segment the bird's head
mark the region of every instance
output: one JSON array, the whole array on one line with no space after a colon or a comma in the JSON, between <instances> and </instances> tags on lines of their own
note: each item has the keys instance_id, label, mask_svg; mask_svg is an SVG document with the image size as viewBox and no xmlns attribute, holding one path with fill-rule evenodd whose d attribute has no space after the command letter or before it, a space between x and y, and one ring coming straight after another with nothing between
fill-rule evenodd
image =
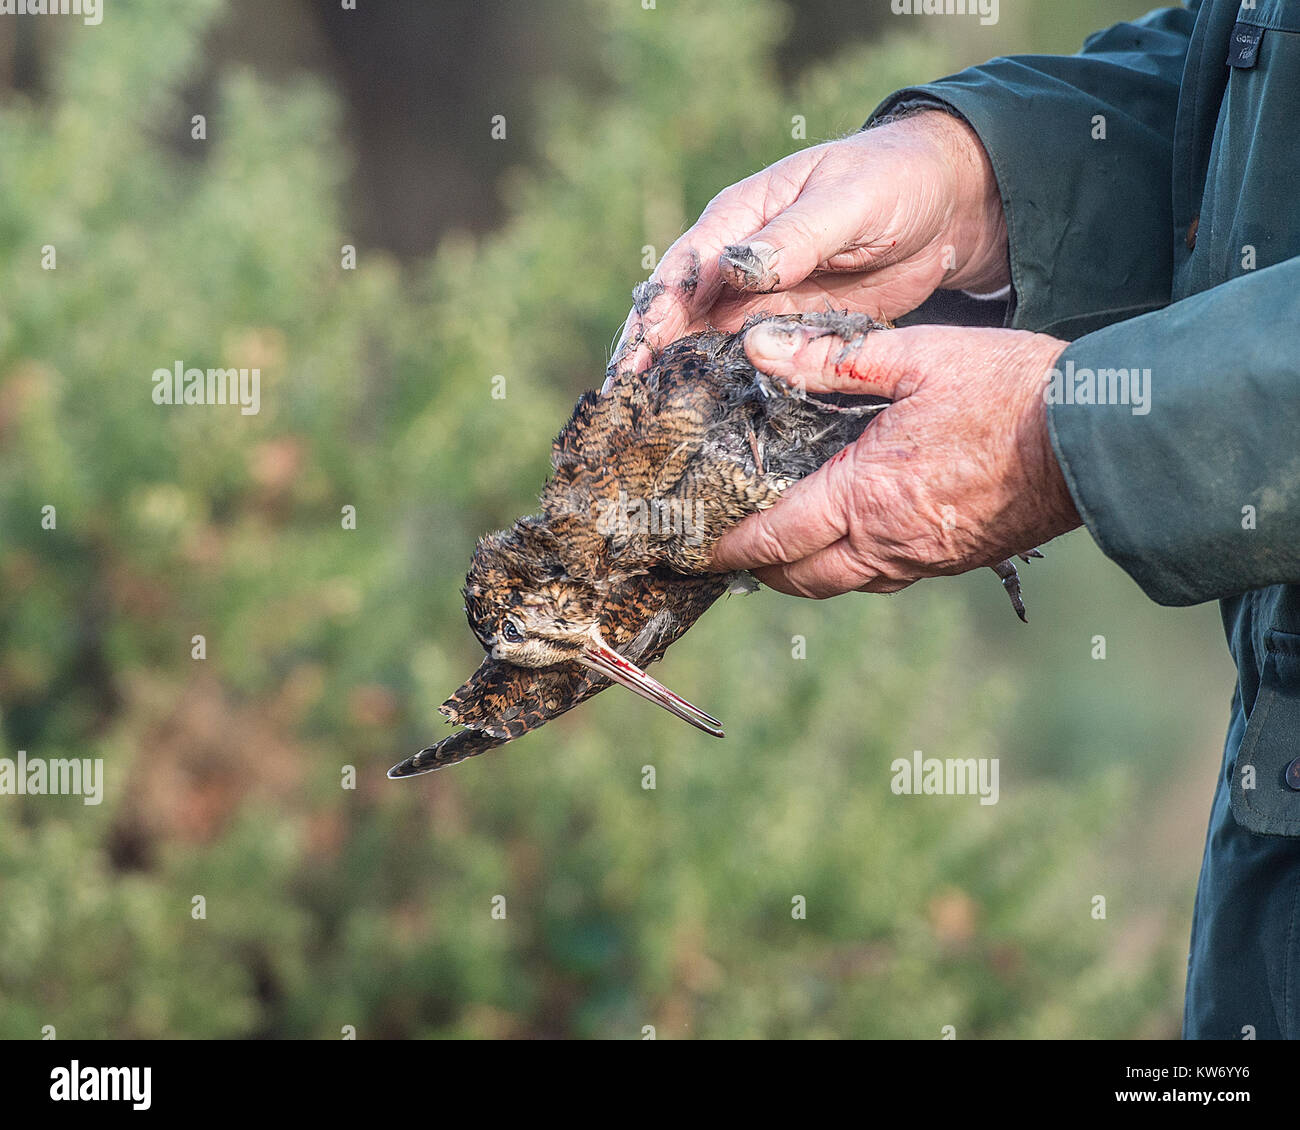
<instances>
[{"instance_id":1,"label":"bird's head","mask_svg":"<svg viewBox=\"0 0 1300 1130\"><path fill-rule=\"evenodd\" d=\"M608 644L601 628L616 613L606 592L592 583L572 577L565 567L555 533L542 520L531 518L518 521L513 528L481 538L474 553L464 589L465 607L470 629L492 659L519 667L545 668L573 661L596 671L703 730L722 737L718 721L669 690ZM624 635L630 637L625 649L638 656L650 642L638 634L649 629L654 610L645 610L644 623L624 624Z\"/></svg>"},{"instance_id":2,"label":"bird's head","mask_svg":"<svg viewBox=\"0 0 1300 1130\"><path fill-rule=\"evenodd\" d=\"M539 668L579 659L587 640L599 623L602 601L595 586L570 578L560 558L555 536L541 521L525 519L510 529L483 537L476 547L464 587L465 609L471 630L491 657L517 666Z\"/></svg>"}]
</instances>

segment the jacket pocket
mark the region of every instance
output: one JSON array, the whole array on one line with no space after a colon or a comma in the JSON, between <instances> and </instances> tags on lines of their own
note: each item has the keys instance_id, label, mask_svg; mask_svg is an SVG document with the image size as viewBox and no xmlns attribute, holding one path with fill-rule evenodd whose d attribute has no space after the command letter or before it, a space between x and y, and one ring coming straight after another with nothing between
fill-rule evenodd
<instances>
[{"instance_id":1,"label":"jacket pocket","mask_svg":"<svg viewBox=\"0 0 1300 1130\"><path fill-rule=\"evenodd\" d=\"M1263 835L1300 837L1300 635L1272 630L1265 635L1265 658L1259 691L1237 755L1231 782L1231 808L1236 821L1251 832Z\"/></svg>"}]
</instances>

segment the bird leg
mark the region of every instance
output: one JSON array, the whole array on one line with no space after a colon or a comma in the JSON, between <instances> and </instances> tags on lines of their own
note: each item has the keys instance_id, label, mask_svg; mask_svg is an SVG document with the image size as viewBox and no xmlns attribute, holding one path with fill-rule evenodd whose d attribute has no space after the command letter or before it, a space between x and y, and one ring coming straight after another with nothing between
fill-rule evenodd
<instances>
[{"instance_id":1,"label":"bird leg","mask_svg":"<svg viewBox=\"0 0 1300 1130\"><path fill-rule=\"evenodd\" d=\"M1001 579L1004 587L1008 594L1015 612L1022 621L1027 623L1026 609L1021 594L1021 588L1017 569L1011 560L1007 559L991 566Z\"/></svg>"},{"instance_id":2,"label":"bird leg","mask_svg":"<svg viewBox=\"0 0 1300 1130\"><path fill-rule=\"evenodd\" d=\"M1001 579L1018 617L1027 624L1027 614L1021 594L1020 580L1016 567L1010 558L991 566ZM1037 549L1033 549L1028 552L1017 555L1026 563L1035 558L1041 559L1044 555Z\"/></svg>"}]
</instances>

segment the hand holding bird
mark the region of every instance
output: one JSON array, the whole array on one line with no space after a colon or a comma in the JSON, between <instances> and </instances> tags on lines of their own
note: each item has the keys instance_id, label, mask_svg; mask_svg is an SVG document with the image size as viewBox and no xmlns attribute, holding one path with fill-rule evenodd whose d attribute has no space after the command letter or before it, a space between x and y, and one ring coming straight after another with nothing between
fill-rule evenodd
<instances>
[{"instance_id":1,"label":"hand holding bird","mask_svg":"<svg viewBox=\"0 0 1300 1130\"><path fill-rule=\"evenodd\" d=\"M1003 329L915 326L872 335L846 347L823 336L809 336L800 326L773 322L756 325L745 340L748 357L763 371L815 394L854 391L890 397L892 403L854 445L790 489L781 505L750 518L715 546L714 565L726 569L751 568L761 582L790 595L824 598L851 591L895 593L919 579L958 574L988 564L1014 585L1007 559L1082 524L1048 436L1044 380L1068 343L1046 335Z\"/></svg>"}]
</instances>

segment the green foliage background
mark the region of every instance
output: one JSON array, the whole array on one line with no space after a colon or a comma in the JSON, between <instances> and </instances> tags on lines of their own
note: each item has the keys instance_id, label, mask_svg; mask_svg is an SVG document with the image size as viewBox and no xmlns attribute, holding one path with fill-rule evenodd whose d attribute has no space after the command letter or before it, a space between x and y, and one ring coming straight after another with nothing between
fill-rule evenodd
<instances>
[{"instance_id":1,"label":"green foliage background","mask_svg":"<svg viewBox=\"0 0 1300 1130\"><path fill-rule=\"evenodd\" d=\"M315 83L223 74L216 106L193 108L180 98L218 1L121 0L98 28L68 30L49 98L0 108L0 755L105 758L106 800L0 797L0 1037L139 1037L369 1037L499 1036L668 1037L939 1037L1153 1036L1176 1032L1191 889L1228 689L1210 611L1157 611L1078 534L1029 569L1030 629L1016 624L992 575L921 586L898 597L799 603L770 593L720 603L666 660L665 679L728 723L719 743L616 691L507 749L431 778L389 783L385 768L444 731L436 706L479 661L457 594L474 538L528 510L546 473L550 441L580 391L597 381L647 243L662 251L718 189L791 150L791 115L806 116L810 143L854 128L888 91L1011 47L1063 49L1133 4L1009 6L999 35L913 23L782 84L772 58L796 15L769 1L591 4L579 10L609 82L598 98L562 84L540 91L535 161L501 143L511 218L486 239L451 236L429 262L406 268L361 246L358 271L340 270L348 157L332 93ZM150 373L179 359L196 366L260 365L262 412L155 407ZM929 755L1001 758L1001 803L891 795L889 763L917 748ZM196 111L209 114L209 140L180 151L166 140ZM57 246L58 270L39 270L42 245ZM40 528L42 506L57 507L57 531ZM1109 641L1104 663L1089 658L1096 634Z\"/></svg>"}]
</instances>

